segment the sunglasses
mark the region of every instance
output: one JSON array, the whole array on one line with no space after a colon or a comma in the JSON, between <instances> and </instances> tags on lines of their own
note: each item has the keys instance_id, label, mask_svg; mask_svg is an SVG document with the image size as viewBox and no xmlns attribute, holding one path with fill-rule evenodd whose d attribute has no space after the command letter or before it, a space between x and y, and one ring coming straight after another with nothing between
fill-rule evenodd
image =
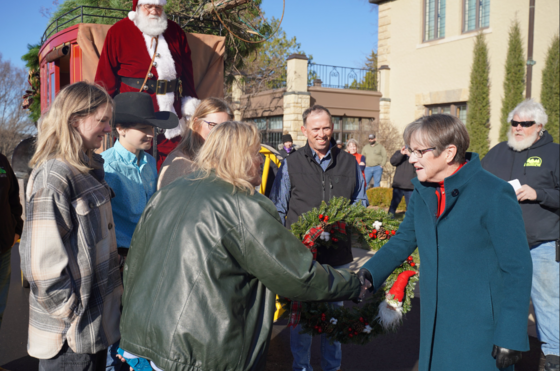
<instances>
[{"instance_id":1,"label":"sunglasses","mask_svg":"<svg viewBox=\"0 0 560 371\"><path fill-rule=\"evenodd\" d=\"M535 123L535 121L519 121L511 120L511 125L512 127L516 127L520 124L523 128L527 128L533 126Z\"/></svg>"}]
</instances>

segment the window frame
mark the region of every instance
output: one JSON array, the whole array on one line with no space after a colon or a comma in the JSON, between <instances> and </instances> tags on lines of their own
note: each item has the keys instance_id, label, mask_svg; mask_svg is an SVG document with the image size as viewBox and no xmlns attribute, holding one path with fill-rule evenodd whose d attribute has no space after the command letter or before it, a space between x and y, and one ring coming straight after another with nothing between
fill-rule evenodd
<instances>
[{"instance_id":1,"label":"window frame","mask_svg":"<svg viewBox=\"0 0 560 371\"><path fill-rule=\"evenodd\" d=\"M452 103L448 103L436 104L424 105L425 109L425 115L428 116L434 114L444 113L440 111L445 107L450 107L450 112L449 114L455 117L460 118L461 107L465 107L464 109L466 112L464 121L463 122L466 126L466 118L468 114L468 102L456 102ZM435 109L439 112L430 112Z\"/></svg>"},{"instance_id":2,"label":"window frame","mask_svg":"<svg viewBox=\"0 0 560 371\"><path fill-rule=\"evenodd\" d=\"M475 26L473 29L469 30L466 29L466 18L467 2L470 0L462 0L463 4L462 9L462 19L461 30L463 34L469 34L467 33L477 32L481 30L488 29L490 26L490 19L487 26L480 27L480 8L479 2L484 0L473 0L477 2L477 6L475 8L476 11L475 16ZM488 6L490 6L490 0L486 0L489 2Z\"/></svg>"},{"instance_id":3,"label":"window frame","mask_svg":"<svg viewBox=\"0 0 560 371\"><path fill-rule=\"evenodd\" d=\"M341 140L343 145L345 146L347 141L353 138L357 140L356 135L360 133L362 126L363 118L359 117L335 116L331 117L339 119L339 129L334 129L334 119L333 122L333 132L332 137L335 141L339 139ZM344 129L344 119L358 119L358 129L352 130Z\"/></svg>"},{"instance_id":4,"label":"window frame","mask_svg":"<svg viewBox=\"0 0 560 371\"><path fill-rule=\"evenodd\" d=\"M427 20L426 8L427 2L433 0L424 0L423 2L422 35L422 43L426 43L446 38L445 37L445 28L444 29L444 34L442 37L438 31L438 25L439 11L438 13L439 4L441 0L434 0L434 38L428 39L426 38L427 24L426 20ZM444 16L444 24L446 18ZM446 6L445 9L446 12ZM445 1L447 0L442 0Z\"/></svg>"},{"instance_id":5,"label":"window frame","mask_svg":"<svg viewBox=\"0 0 560 371\"><path fill-rule=\"evenodd\" d=\"M277 149L278 144L282 144L281 141L281 137L283 134L283 123L284 125L283 115L278 115L276 116L271 116L254 118L252 119L259 131L261 144L270 144L273 148ZM274 118L281 118L282 124L282 129L270 129L270 119ZM280 142L276 144L268 141L269 138L269 134L279 134L280 138ZM266 123L265 125L265 129L260 129L257 124L255 120L260 120L264 119ZM267 139L267 141L263 141L263 139Z\"/></svg>"}]
</instances>

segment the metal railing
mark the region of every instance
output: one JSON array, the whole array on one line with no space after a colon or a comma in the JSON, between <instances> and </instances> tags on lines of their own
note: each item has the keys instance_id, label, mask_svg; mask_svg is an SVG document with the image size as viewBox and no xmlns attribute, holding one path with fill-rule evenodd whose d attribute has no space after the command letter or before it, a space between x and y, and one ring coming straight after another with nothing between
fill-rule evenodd
<instances>
[{"instance_id":1,"label":"metal railing","mask_svg":"<svg viewBox=\"0 0 560 371\"><path fill-rule=\"evenodd\" d=\"M41 44L43 44L49 37L65 28L64 26L77 19L81 19L73 24L84 23L84 17L91 17L105 19L114 19L119 20L126 16L129 10L120 9L86 6L79 6L61 15L48 25L41 39ZM123 12L124 16L118 17L112 15L98 14L88 14L87 9L103 10L115 12ZM64 17L71 17L68 19ZM72 26L70 25L66 27Z\"/></svg>"},{"instance_id":2,"label":"metal railing","mask_svg":"<svg viewBox=\"0 0 560 371\"><path fill-rule=\"evenodd\" d=\"M373 91L377 90L377 85L376 70L326 65L311 63L308 66L308 86L319 86L331 88L369 90Z\"/></svg>"}]
</instances>

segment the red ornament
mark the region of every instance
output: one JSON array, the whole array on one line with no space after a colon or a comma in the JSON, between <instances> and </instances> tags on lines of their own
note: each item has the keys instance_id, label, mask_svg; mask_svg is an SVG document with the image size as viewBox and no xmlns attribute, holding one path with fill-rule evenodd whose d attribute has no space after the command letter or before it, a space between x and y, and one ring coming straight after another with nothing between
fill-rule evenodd
<instances>
[{"instance_id":1,"label":"red ornament","mask_svg":"<svg viewBox=\"0 0 560 371\"><path fill-rule=\"evenodd\" d=\"M357 336L358 334L357 330L356 332L355 330L354 335Z\"/></svg>"},{"instance_id":2,"label":"red ornament","mask_svg":"<svg viewBox=\"0 0 560 371\"><path fill-rule=\"evenodd\" d=\"M321 221L324 217L323 214L319 214L319 216L318 216Z\"/></svg>"},{"instance_id":3,"label":"red ornament","mask_svg":"<svg viewBox=\"0 0 560 371\"><path fill-rule=\"evenodd\" d=\"M369 322L368 324L366 321L365 326L369 326Z\"/></svg>"},{"instance_id":4,"label":"red ornament","mask_svg":"<svg viewBox=\"0 0 560 371\"><path fill-rule=\"evenodd\" d=\"M351 332L354 330L352 328L348 328L348 331Z\"/></svg>"},{"instance_id":5,"label":"red ornament","mask_svg":"<svg viewBox=\"0 0 560 371\"><path fill-rule=\"evenodd\" d=\"M349 337L352 338L353 336L352 332L351 334L350 332Z\"/></svg>"},{"instance_id":6,"label":"red ornament","mask_svg":"<svg viewBox=\"0 0 560 371\"><path fill-rule=\"evenodd\" d=\"M414 267L416 264L413 262L411 262L410 265L412 267Z\"/></svg>"},{"instance_id":7,"label":"red ornament","mask_svg":"<svg viewBox=\"0 0 560 371\"><path fill-rule=\"evenodd\" d=\"M410 256L406 259L411 262L413 261L413 257L411 256Z\"/></svg>"},{"instance_id":8,"label":"red ornament","mask_svg":"<svg viewBox=\"0 0 560 371\"><path fill-rule=\"evenodd\" d=\"M314 242L313 241L309 243L309 246L314 246Z\"/></svg>"},{"instance_id":9,"label":"red ornament","mask_svg":"<svg viewBox=\"0 0 560 371\"><path fill-rule=\"evenodd\" d=\"M363 323L364 321L363 317L361 317L360 316L359 321Z\"/></svg>"},{"instance_id":10,"label":"red ornament","mask_svg":"<svg viewBox=\"0 0 560 371\"><path fill-rule=\"evenodd\" d=\"M374 237L374 233L372 232L373 233L369 233L369 237L372 238Z\"/></svg>"},{"instance_id":11,"label":"red ornament","mask_svg":"<svg viewBox=\"0 0 560 371\"><path fill-rule=\"evenodd\" d=\"M405 289L408 283L410 277L412 277L417 272L408 270L400 273L397 278L397 279L391 288L388 293L395 296L393 298L401 303L405 295ZM411 267L412 265L414 263L411 263Z\"/></svg>"},{"instance_id":12,"label":"red ornament","mask_svg":"<svg viewBox=\"0 0 560 371\"><path fill-rule=\"evenodd\" d=\"M386 235L389 235L390 232L387 230L385 232Z\"/></svg>"},{"instance_id":13,"label":"red ornament","mask_svg":"<svg viewBox=\"0 0 560 371\"><path fill-rule=\"evenodd\" d=\"M329 219L329 217L328 216L324 216L324 220L326 223Z\"/></svg>"},{"instance_id":14,"label":"red ornament","mask_svg":"<svg viewBox=\"0 0 560 371\"><path fill-rule=\"evenodd\" d=\"M373 229L373 233L377 233L377 230L375 229Z\"/></svg>"},{"instance_id":15,"label":"red ornament","mask_svg":"<svg viewBox=\"0 0 560 371\"><path fill-rule=\"evenodd\" d=\"M332 237L332 239L334 242L338 242L338 238L334 237Z\"/></svg>"},{"instance_id":16,"label":"red ornament","mask_svg":"<svg viewBox=\"0 0 560 371\"><path fill-rule=\"evenodd\" d=\"M395 235L396 233L393 229L391 232L392 235Z\"/></svg>"},{"instance_id":17,"label":"red ornament","mask_svg":"<svg viewBox=\"0 0 560 371\"><path fill-rule=\"evenodd\" d=\"M322 333L322 328L319 328L317 329L318 333Z\"/></svg>"}]
</instances>

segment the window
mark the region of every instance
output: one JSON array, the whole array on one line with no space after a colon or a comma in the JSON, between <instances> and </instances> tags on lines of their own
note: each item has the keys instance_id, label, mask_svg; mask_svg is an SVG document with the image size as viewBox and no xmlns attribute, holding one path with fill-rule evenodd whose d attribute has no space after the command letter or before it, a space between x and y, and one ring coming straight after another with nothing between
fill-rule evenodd
<instances>
[{"instance_id":1,"label":"window","mask_svg":"<svg viewBox=\"0 0 560 371\"><path fill-rule=\"evenodd\" d=\"M436 105L432 105L426 106L426 110L425 115L439 114L447 114L452 115L459 118L466 125L467 111L467 106L466 102L460 102L459 103Z\"/></svg>"},{"instance_id":2,"label":"window","mask_svg":"<svg viewBox=\"0 0 560 371\"><path fill-rule=\"evenodd\" d=\"M355 137L360 128L361 119L353 117L332 117L333 125L333 140L341 140L344 144L350 139Z\"/></svg>"},{"instance_id":3,"label":"window","mask_svg":"<svg viewBox=\"0 0 560 371\"><path fill-rule=\"evenodd\" d=\"M276 149L281 142L282 133L283 129L283 116L272 116L274 117L262 118L257 118L253 119L253 121L257 127L260 132L261 136L261 143L267 144L271 146Z\"/></svg>"},{"instance_id":4,"label":"window","mask_svg":"<svg viewBox=\"0 0 560 371\"><path fill-rule=\"evenodd\" d=\"M424 0L424 38L423 36L424 42L445 37L445 18L446 0Z\"/></svg>"},{"instance_id":5,"label":"window","mask_svg":"<svg viewBox=\"0 0 560 371\"><path fill-rule=\"evenodd\" d=\"M489 27L490 9L490 0L464 0L463 19L463 32L468 32L483 28Z\"/></svg>"}]
</instances>

